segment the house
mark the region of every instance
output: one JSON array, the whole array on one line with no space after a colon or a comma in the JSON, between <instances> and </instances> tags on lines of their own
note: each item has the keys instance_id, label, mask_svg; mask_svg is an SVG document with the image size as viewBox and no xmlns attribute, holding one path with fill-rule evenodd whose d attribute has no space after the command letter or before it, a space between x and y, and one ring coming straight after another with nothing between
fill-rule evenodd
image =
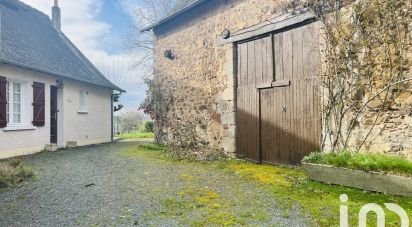
<instances>
[{"instance_id":1,"label":"house","mask_svg":"<svg viewBox=\"0 0 412 227\"><path fill-rule=\"evenodd\" d=\"M0 159L35 153L45 149L52 149L101 143L110 142L112 138L113 95L115 91L120 92L125 92L105 78L96 68L73 44L64 34L61 30L60 11L57 0L52 10L52 20L44 14L17 0L0 0Z\"/></svg>"},{"instance_id":2,"label":"house","mask_svg":"<svg viewBox=\"0 0 412 227\"><path fill-rule=\"evenodd\" d=\"M323 26L309 10L299 6L301 1L253 0L186 0L168 15L156 23L145 28L140 32L153 32L155 36L154 45L154 76L153 83L162 91L161 96L162 116L156 119L161 128L159 132L166 143L184 147L206 147L224 151L228 154L258 162L269 163L298 164L307 153L320 150L323 131L321 111L322 92L316 71L322 66L320 34ZM386 114L381 126L375 128L373 139L369 143L369 150L384 152L390 152L399 145L405 153L412 154L411 130L404 131L405 123L411 129L410 105L403 103L402 112ZM363 116L359 126L354 131L359 134L359 138L367 133L367 128L362 128L363 122L373 121L377 111L371 110ZM388 124L394 121L404 122L393 126Z\"/></svg>"}]
</instances>

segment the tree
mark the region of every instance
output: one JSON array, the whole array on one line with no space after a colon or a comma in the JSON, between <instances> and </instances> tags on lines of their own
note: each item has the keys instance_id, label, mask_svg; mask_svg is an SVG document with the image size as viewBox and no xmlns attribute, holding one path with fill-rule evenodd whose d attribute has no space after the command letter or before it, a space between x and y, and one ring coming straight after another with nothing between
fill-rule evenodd
<instances>
[{"instance_id":1,"label":"tree","mask_svg":"<svg viewBox=\"0 0 412 227\"><path fill-rule=\"evenodd\" d=\"M146 121L144 124L144 128L145 132L149 132L153 133L154 131L154 126L152 121Z\"/></svg>"},{"instance_id":2,"label":"tree","mask_svg":"<svg viewBox=\"0 0 412 227\"><path fill-rule=\"evenodd\" d=\"M129 133L133 132L138 131L144 120L144 117L139 112L135 111L128 111L123 113L119 116L119 120L120 130L122 133Z\"/></svg>"},{"instance_id":3,"label":"tree","mask_svg":"<svg viewBox=\"0 0 412 227\"><path fill-rule=\"evenodd\" d=\"M153 32L149 32L141 33L140 30L150 25L154 24L172 12L182 4L189 2L189 0L142 0L135 12L135 24L136 26L133 30L137 33L132 35L129 41L129 47L136 60L134 66L138 68L140 73L140 77L144 79L151 78L153 74L153 42L155 39Z\"/></svg>"},{"instance_id":4,"label":"tree","mask_svg":"<svg viewBox=\"0 0 412 227\"><path fill-rule=\"evenodd\" d=\"M190 0L143 0L141 6L136 10L135 19L137 22L135 31L139 32L138 34L131 36L134 38L130 42L130 47L135 56L136 61L134 65L139 68L140 75L139 76L143 78L147 86L146 97L138 109L142 110L154 120L154 130L156 137L156 141L160 143L164 142L163 135L163 130L166 125L164 119L169 109L169 103L164 97L165 91L161 89L153 78L153 42L155 39L153 32L140 33L139 31L146 26L153 24L170 14L182 4L186 4Z\"/></svg>"}]
</instances>

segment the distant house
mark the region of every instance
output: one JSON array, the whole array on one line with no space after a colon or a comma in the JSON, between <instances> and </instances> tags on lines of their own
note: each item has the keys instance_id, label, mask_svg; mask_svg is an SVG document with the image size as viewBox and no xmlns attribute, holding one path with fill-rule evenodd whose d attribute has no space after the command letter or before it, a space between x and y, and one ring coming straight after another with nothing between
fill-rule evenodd
<instances>
[{"instance_id":1,"label":"distant house","mask_svg":"<svg viewBox=\"0 0 412 227\"><path fill-rule=\"evenodd\" d=\"M53 149L71 146L78 146L108 142L112 140L112 117L113 109L112 96L115 91L120 92L124 91L105 78L96 68L73 44L61 31L60 9L56 0L55 5L52 9L53 15L51 20L44 14L16 0L0 0L0 159L33 153L46 149Z\"/></svg>"}]
</instances>

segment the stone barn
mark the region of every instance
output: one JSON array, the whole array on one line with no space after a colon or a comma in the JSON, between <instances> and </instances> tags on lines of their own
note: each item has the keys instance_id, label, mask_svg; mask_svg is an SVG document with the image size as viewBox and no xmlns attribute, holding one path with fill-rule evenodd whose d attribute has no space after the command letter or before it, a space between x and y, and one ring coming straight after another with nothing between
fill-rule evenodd
<instances>
[{"instance_id":1,"label":"stone barn","mask_svg":"<svg viewBox=\"0 0 412 227\"><path fill-rule=\"evenodd\" d=\"M161 92L164 117L161 132L166 143L185 147L210 148L223 151L227 154L258 162L269 163L298 164L305 155L321 149L322 128L321 105L321 90L315 72L321 66L320 45L319 37L322 27L313 14L303 8L295 7L295 1L264 0L190 0L180 5L168 16L156 23L142 30L142 32L152 31L155 35L154 62L154 82ZM406 153L411 147L411 119L407 105L403 109L405 116L402 120L405 124L394 125L399 133L395 135L392 129L391 134L403 139L392 140L383 134L377 135L379 145L375 146L375 151L391 151L392 147L399 145ZM384 124L392 121L394 117L388 116Z\"/></svg>"}]
</instances>

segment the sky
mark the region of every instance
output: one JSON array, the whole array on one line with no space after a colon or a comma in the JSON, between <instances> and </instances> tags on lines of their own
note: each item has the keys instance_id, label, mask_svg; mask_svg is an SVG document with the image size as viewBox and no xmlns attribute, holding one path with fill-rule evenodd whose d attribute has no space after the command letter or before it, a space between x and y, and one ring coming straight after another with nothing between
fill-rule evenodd
<instances>
[{"instance_id":1,"label":"sky","mask_svg":"<svg viewBox=\"0 0 412 227\"><path fill-rule=\"evenodd\" d=\"M133 65L133 56L128 45L131 36L137 34L134 17L134 13L139 5L139 0L59 0L62 16L62 30L69 38L94 64L107 78L127 92L123 94L120 101L125 106L124 111L136 110L144 98L146 89L137 69ZM53 0L20 0L23 2L41 11L50 17Z\"/></svg>"}]
</instances>

